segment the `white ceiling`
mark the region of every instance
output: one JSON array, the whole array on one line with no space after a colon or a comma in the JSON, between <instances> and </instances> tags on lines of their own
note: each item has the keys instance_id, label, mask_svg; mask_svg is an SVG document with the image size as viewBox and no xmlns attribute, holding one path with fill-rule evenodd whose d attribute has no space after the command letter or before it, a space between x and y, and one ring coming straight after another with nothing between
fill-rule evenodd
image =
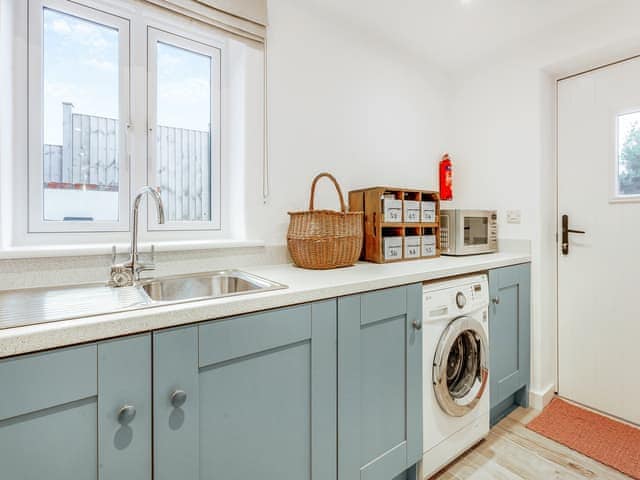
<instances>
[{"instance_id":1,"label":"white ceiling","mask_svg":"<svg viewBox=\"0 0 640 480\"><path fill-rule=\"evenodd\" d=\"M481 59L495 54L521 39L531 37L540 31L611 0L312 0L317 6L321 6L364 28L374 31L400 47L404 48L449 72L453 72L477 64Z\"/></svg>"}]
</instances>

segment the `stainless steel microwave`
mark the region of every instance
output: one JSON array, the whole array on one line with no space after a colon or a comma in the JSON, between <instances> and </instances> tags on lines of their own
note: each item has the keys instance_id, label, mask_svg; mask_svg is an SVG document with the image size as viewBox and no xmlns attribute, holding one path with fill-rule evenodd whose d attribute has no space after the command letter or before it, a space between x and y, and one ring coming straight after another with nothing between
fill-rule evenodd
<instances>
[{"instance_id":1,"label":"stainless steel microwave","mask_svg":"<svg viewBox=\"0 0 640 480\"><path fill-rule=\"evenodd\" d=\"M440 234L441 254L458 256L497 252L497 212L489 210L477 210L445 209L440 212Z\"/></svg>"}]
</instances>

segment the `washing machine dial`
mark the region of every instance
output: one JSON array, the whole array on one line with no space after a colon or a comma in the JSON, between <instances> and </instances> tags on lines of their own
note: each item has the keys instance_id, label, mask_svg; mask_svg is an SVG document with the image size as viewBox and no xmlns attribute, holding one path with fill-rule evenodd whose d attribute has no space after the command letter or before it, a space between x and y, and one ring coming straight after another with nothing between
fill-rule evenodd
<instances>
[{"instance_id":1,"label":"washing machine dial","mask_svg":"<svg viewBox=\"0 0 640 480\"><path fill-rule=\"evenodd\" d=\"M466 297L463 292L458 292L456 295L456 302L457 306L461 309L465 307L467 301Z\"/></svg>"}]
</instances>

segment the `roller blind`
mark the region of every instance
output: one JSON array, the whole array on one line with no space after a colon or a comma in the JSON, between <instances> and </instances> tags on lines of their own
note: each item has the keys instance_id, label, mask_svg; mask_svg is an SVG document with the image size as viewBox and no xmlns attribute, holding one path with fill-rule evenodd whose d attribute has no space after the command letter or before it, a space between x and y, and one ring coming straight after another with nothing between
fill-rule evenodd
<instances>
[{"instance_id":1,"label":"roller blind","mask_svg":"<svg viewBox=\"0 0 640 480\"><path fill-rule=\"evenodd\" d=\"M264 26L267 24L267 11L266 0L197 0L203 4L218 10L226 12L241 18L247 19Z\"/></svg>"},{"instance_id":2,"label":"roller blind","mask_svg":"<svg viewBox=\"0 0 640 480\"><path fill-rule=\"evenodd\" d=\"M267 0L146 0L147 2L203 22L255 41L264 42L267 22Z\"/></svg>"}]
</instances>

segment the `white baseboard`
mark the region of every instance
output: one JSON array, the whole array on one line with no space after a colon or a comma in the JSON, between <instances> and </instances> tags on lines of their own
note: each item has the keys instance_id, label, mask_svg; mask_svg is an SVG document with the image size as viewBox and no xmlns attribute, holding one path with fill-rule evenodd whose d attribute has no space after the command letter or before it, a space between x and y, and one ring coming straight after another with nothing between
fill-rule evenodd
<instances>
[{"instance_id":1,"label":"white baseboard","mask_svg":"<svg viewBox=\"0 0 640 480\"><path fill-rule=\"evenodd\" d=\"M534 409L539 411L543 410L546 405L552 400L555 395L555 386L552 384L539 391L530 390L529 395L529 403L530 407Z\"/></svg>"}]
</instances>

